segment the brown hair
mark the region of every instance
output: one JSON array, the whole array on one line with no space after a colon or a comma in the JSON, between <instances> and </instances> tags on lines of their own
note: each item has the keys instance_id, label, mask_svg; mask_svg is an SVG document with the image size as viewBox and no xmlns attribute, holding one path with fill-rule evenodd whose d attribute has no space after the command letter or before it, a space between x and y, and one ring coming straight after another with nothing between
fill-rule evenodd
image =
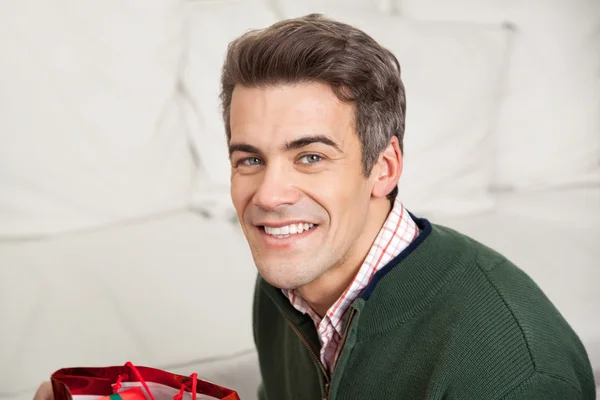
<instances>
[{"instance_id":1,"label":"brown hair","mask_svg":"<svg viewBox=\"0 0 600 400\"><path fill-rule=\"evenodd\" d=\"M222 72L222 89L221 96L223 116L228 142L231 138L230 121L230 107L235 84L252 87L290 83L317 82L328 84L342 101L352 102L355 106L356 129L362 147L363 170L365 177L369 175L374 164L393 136L397 136L402 152L406 107L405 92L400 73L400 66L395 56L363 31L349 25L329 19L318 14L311 14L303 17L280 21L264 29L250 31L230 43ZM387 196L392 200L397 196L397 187Z\"/></svg>"}]
</instances>

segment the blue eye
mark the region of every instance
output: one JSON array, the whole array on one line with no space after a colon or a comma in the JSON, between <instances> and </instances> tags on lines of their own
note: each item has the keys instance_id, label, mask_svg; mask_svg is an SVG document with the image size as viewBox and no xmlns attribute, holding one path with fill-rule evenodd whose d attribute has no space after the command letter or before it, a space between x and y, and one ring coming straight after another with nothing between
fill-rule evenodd
<instances>
[{"instance_id":1,"label":"blue eye","mask_svg":"<svg viewBox=\"0 0 600 400\"><path fill-rule=\"evenodd\" d=\"M310 154L308 155L302 156L299 160L300 163L303 164L313 164L318 162L322 160L322 157L318 155L314 154Z\"/></svg>"},{"instance_id":2,"label":"blue eye","mask_svg":"<svg viewBox=\"0 0 600 400\"><path fill-rule=\"evenodd\" d=\"M248 165L258 165L262 164L262 160L260 158L256 157L249 157L242 160L241 159L241 164Z\"/></svg>"}]
</instances>

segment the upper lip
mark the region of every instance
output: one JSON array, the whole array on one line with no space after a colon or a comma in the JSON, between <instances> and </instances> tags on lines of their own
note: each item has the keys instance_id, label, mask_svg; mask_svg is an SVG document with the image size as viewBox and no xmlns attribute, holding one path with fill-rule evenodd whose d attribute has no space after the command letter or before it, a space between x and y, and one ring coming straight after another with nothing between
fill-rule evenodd
<instances>
[{"instance_id":1,"label":"upper lip","mask_svg":"<svg viewBox=\"0 0 600 400\"><path fill-rule=\"evenodd\" d=\"M258 226L279 227L280 227L297 224L310 224L317 225L314 223L303 220L298 220L296 221L290 221L280 222L282 221L274 222L259 222L254 225Z\"/></svg>"}]
</instances>

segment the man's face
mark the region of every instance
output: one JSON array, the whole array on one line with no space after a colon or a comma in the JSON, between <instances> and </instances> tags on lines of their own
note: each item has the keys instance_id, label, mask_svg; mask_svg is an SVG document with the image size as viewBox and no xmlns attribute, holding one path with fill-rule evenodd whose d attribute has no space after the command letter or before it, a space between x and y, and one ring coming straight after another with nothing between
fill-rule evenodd
<instances>
[{"instance_id":1,"label":"man's face","mask_svg":"<svg viewBox=\"0 0 600 400\"><path fill-rule=\"evenodd\" d=\"M361 144L355 130L353 105L340 101L328 86L316 83L255 88L236 86L232 98L230 119L231 133L230 147L232 171L231 178L231 193L233 202L259 272L266 281L277 287L290 289L304 286L348 260L364 257L373 238L365 238L363 233L369 213L373 180L364 176L362 170Z\"/></svg>"}]
</instances>

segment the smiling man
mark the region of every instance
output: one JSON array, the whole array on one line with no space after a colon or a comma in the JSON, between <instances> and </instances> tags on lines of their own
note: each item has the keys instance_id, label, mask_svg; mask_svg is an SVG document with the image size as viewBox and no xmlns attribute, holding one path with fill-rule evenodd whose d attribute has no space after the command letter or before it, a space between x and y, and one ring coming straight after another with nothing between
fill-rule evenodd
<instances>
[{"instance_id":1,"label":"smiling man","mask_svg":"<svg viewBox=\"0 0 600 400\"><path fill-rule=\"evenodd\" d=\"M397 59L365 33L350 26L315 15L283 21L263 30L249 32L230 44L223 69L222 82L223 111L232 168L231 196L259 273L254 300L254 333L263 381L259 391L261 398L270 400L317 399L594 399L595 391L589 359L577 335L531 279L500 254L459 233L410 214L398 197L397 184L402 172L405 110L405 94Z\"/></svg>"},{"instance_id":2,"label":"smiling man","mask_svg":"<svg viewBox=\"0 0 600 400\"><path fill-rule=\"evenodd\" d=\"M286 294L293 298L295 289L317 314L323 315L349 285L372 245L390 211L390 202L386 197L395 187L401 171L401 156L398 137L394 137L376 162L369 166L369 179L364 176L360 139L354 132L354 116L352 104L340 100L326 84L313 82L269 87L236 87L232 95L230 152L233 167L232 180L232 196L261 275L273 285L288 290ZM401 228L412 231L404 243L409 243L416 235L415 225L399 202L396 212L403 215Z\"/></svg>"}]
</instances>

